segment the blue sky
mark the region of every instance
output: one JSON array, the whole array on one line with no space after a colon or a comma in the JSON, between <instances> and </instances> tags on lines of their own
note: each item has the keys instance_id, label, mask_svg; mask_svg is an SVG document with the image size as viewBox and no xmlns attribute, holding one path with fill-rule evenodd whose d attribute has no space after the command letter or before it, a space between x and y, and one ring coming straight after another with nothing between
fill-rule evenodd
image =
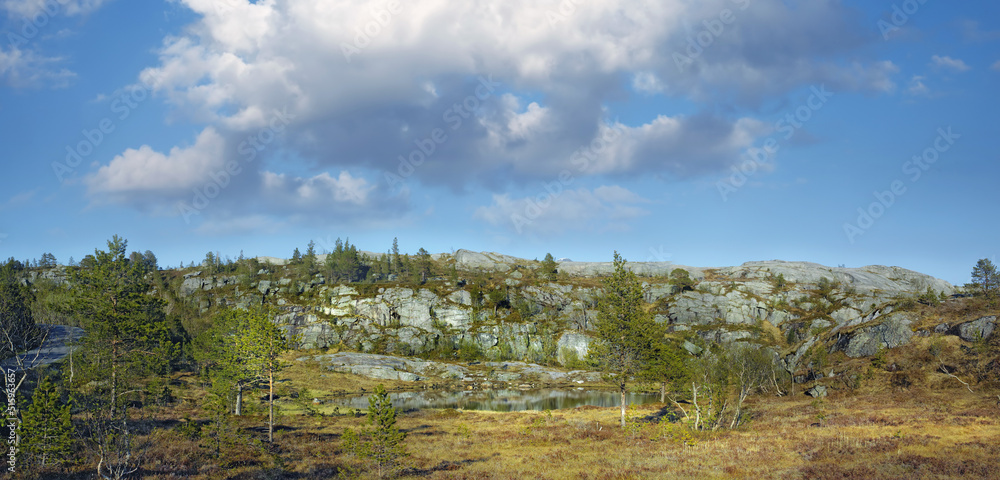
<instances>
[{"instance_id":1,"label":"blue sky","mask_svg":"<svg viewBox=\"0 0 1000 480\"><path fill-rule=\"evenodd\" d=\"M1000 111L1000 5L994 2L729 0L444 2L432 0L406 2L191 0L128 2L120 0L0 0L0 135L4 148L0 189L0 257L33 258L50 251L62 262L81 258L118 233L136 250L153 250L165 266L198 261L207 253L285 256L314 239L322 248L345 236L364 250L385 251L398 236L402 251L448 252L462 248L540 259L546 252L576 260L607 261L616 249L629 259L715 267L769 259L801 260L833 265L894 264L965 284L976 260L998 254L997 189L1000 137L994 112Z\"/></svg>"}]
</instances>

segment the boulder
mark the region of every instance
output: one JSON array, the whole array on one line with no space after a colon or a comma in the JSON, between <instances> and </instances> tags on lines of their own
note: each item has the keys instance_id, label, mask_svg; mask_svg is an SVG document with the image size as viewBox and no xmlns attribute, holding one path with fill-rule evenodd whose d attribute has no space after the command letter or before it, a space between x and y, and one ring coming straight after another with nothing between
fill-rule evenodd
<instances>
[{"instance_id":1,"label":"boulder","mask_svg":"<svg viewBox=\"0 0 1000 480\"><path fill-rule=\"evenodd\" d=\"M854 358L869 356L876 354L882 348L895 348L908 343L914 334L910 327L913 321L908 314L894 313L886 317L881 323L868 327L863 327L841 337L835 348L843 351L848 356Z\"/></svg>"},{"instance_id":2,"label":"boulder","mask_svg":"<svg viewBox=\"0 0 1000 480\"><path fill-rule=\"evenodd\" d=\"M972 342L988 338L994 332L997 316L985 316L973 321L964 323L957 326L957 333L960 338L965 341Z\"/></svg>"},{"instance_id":3,"label":"boulder","mask_svg":"<svg viewBox=\"0 0 1000 480\"><path fill-rule=\"evenodd\" d=\"M467 291L463 290L457 290L448 295L448 299L452 302L463 305L471 306L472 304L471 294Z\"/></svg>"},{"instance_id":4,"label":"boulder","mask_svg":"<svg viewBox=\"0 0 1000 480\"><path fill-rule=\"evenodd\" d=\"M180 294L183 298L189 296L202 289L203 284L203 280L199 277L193 276L189 278L188 275L185 275L185 279L182 283L180 287Z\"/></svg>"},{"instance_id":5,"label":"boulder","mask_svg":"<svg viewBox=\"0 0 1000 480\"><path fill-rule=\"evenodd\" d=\"M807 390L806 390L805 394L815 398L818 398L827 396L827 387L822 385L817 385Z\"/></svg>"}]
</instances>

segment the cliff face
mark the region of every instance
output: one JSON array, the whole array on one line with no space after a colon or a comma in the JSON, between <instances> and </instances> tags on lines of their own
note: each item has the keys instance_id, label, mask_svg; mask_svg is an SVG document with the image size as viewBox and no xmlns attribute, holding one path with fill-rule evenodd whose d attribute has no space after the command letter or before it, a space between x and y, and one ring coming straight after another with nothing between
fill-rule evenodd
<instances>
[{"instance_id":1,"label":"cliff face","mask_svg":"<svg viewBox=\"0 0 1000 480\"><path fill-rule=\"evenodd\" d=\"M247 305L268 298L284 310L275 320L300 338L302 348L323 348L340 344L367 352L415 355L470 352L490 358L547 361L556 356L563 363L585 356L601 290L594 278L612 273L611 263L564 262L560 266L560 281L538 281L536 262L490 253L459 251L447 259L466 274L490 272L490 286L438 279L421 286L329 285L318 275L306 281L276 278L249 281L232 276L208 276L198 272L186 275L178 291L182 300L207 309L213 305ZM671 331L690 331L710 341L754 340L798 352L820 339L837 339L835 345L852 356L865 355L873 349L898 346L910 340L912 319L893 310L901 298L926 293L952 295L953 287L942 280L897 267L832 268L810 263L770 261L713 269L658 263L632 263L628 264L647 284L647 297L657 321L668 324ZM694 288L683 290L669 283L666 276L677 267L690 272Z\"/></svg>"}]
</instances>

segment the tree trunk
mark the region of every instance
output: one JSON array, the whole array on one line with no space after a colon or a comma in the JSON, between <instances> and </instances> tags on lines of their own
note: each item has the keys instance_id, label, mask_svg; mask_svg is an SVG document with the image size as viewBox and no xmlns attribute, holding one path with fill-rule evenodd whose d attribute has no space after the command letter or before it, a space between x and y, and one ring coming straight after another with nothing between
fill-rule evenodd
<instances>
[{"instance_id":1,"label":"tree trunk","mask_svg":"<svg viewBox=\"0 0 1000 480\"><path fill-rule=\"evenodd\" d=\"M620 391L621 399L621 420L620 418L621 427L624 429L626 425L626 391L623 385Z\"/></svg>"},{"instance_id":2,"label":"tree trunk","mask_svg":"<svg viewBox=\"0 0 1000 480\"><path fill-rule=\"evenodd\" d=\"M110 418L115 419L115 411L117 396L117 366L116 362L117 358L117 346L113 345L112 349L111 364L111 393Z\"/></svg>"},{"instance_id":3,"label":"tree trunk","mask_svg":"<svg viewBox=\"0 0 1000 480\"><path fill-rule=\"evenodd\" d=\"M666 382L661 382L660 395L660 403L665 403L665 392Z\"/></svg>"},{"instance_id":4,"label":"tree trunk","mask_svg":"<svg viewBox=\"0 0 1000 480\"><path fill-rule=\"evenodd\" d=\"M242 383L237 383L237 390L235 404L235 416L241 416L242 414L243 386Z\"/></svg>"},{"instance_id":5,"label":"tree trunk","mask_svg":"<svg viewBox=\"0 0 1000 480\"><path fill-rule=\"evenodd\" d=\"M271 368L269 372L269 423L268 427L269 442L273 443L274 412L273 401L274 403L273 393L274 389L273 388L274 383L273 372L273 368Z\"/></svg>"}]
</instances>

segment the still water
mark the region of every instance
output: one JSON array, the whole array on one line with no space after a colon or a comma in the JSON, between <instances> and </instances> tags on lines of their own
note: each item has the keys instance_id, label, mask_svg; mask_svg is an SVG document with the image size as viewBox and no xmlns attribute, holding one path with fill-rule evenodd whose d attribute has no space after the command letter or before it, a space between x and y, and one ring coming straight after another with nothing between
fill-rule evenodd
<instances>
[{"instance_id":1,"label":"still water","mask_svg":"<svg viewBox=\"0 0 1000 480\"><path fill-rule=\"evenodd\" d=\"M499 389L494 390L460 391L451 392L443 391L429 391L390 393L392 404L398 410L449 408L469 410L484 410L505 412L531 410L562 409L588 405L603 407L615 407L620 405L620 393L612 391L577 389L543 389L524 391ZM332 400L333 404L338 406L366 410L369 404L367 396L353 396ZM659 393L627 393L625 402L638 405L659 402Z\"/></svg>"}]
</instances>

